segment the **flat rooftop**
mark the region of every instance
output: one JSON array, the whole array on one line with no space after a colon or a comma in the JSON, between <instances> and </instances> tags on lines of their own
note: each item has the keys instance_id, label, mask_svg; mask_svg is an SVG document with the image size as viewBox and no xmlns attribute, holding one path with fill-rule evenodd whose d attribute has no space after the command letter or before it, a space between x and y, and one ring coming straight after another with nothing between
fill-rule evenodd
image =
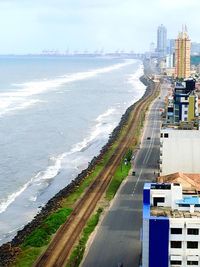
<instances>
[{"instance_id":1,"label":"flat rooftop","mask_svg":"<svg viewBox=\"0 0 200 267\"><path fill-rule=\"evenodd\" d=\"M200 220L200 211L196 211L193 213L188 212L190 211L173 210L169 207L151 207L151 216L157 217L161 217L178 218L199 218Z\"/></svg>"}]
</instances>

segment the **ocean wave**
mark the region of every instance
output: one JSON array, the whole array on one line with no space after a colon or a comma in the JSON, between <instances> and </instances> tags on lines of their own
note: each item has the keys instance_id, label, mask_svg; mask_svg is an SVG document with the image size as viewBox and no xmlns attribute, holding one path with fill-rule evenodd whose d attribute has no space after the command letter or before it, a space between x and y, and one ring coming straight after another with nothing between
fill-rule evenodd
<instances>
[{"instance_id":1,"label":"ocean wave","mask_svg":"<svg viewBox=\"0 0 200 267\"><path fill-rule=\"evenodd\" d=\"M104 121L105 118L113 114L116 110L115 108L109 108L106 112L100 115L96 118L96 121L100 123L103 121Z\"/></svg>"},{"instance_id":2,"label":"ocean wave","mask_svg":"<svg viewBox=\"0 0 200 267\"><path fill-rule=\"evenodd\" d=\"M19 190L11 194L7 197L7 199L2 200L2 202L0 204L0 213L4 212L8 207L9 206L14 202L16 198L20 195L26 190L30 183L31 182L28 182L22 186Z\"/></svg>"},{"instance_id":3,"label":"ocean wave","mask_svg":"<svg viewBox=\"0 0 200 267\"><path fill-rule=\"evenodd\" d=\"M94 120L95 124L91 130L89 135L80 142L79 142L72 147L70 151L61 154L55 157L50 157L50 165L44 170L39 172L33 177L17 191L11 194L5 199L2 200L0 204L0 213L4 212L29 186L35 185L42 186L43 183L48 184L52 179L58 175L63 166L63 162L65 164L70 162L71 168L77 169L78 165L77 158L80 161L84 161L80 154L86 150L98 139L107 138L112 131L116 125L116 121L114 124L112 117L118 113L118 108L111 107L101 114ZM96 70L92 72L87 73L87 77L94 75L94 73L102 73L113 70L132 63L128 61L128 62L117 64L113 66L100 69ZM143 73L143 69L140 67L136 73L129 76L128 82L135 86L136 83L138 83L138 79ZM40 100L36 100L32 99L27 102L21 103L17 107L9 109L10 112L15 109L22 109L40 102ZM30 201L36 201L37 196L30 196ZM79 79L80 78L86 77L82 74L78 75ZM76 160L74 160L73 154L76 154ZM142 83L139 82L142 89ZM71 79L71 81L76 78Z\"/></svg>"},{"instance_id":4,"label":"ocean wave","mask_svg":"<svg viewBox=\"0 0 200 267\"><path fill-rule=\"evenodd\" d=\"M140 65L140 66L134 74L128 75L127 82L128 83L132 85L132 90L129 90L129 93L134 92L134 96L133 101L128 104L131 104L136 101L140 99L144 93L146 88L146 87L140 80L140 78L143 74L144 76L144 69L143 65Z\"/></svg>"},{"instance_id":5,"label":"ocean wave","mask_svg":"<svg viewBox=\"0 0 200 267\"><path fill-rule=\"evenodd\" d=\"M50 182L48 181L52 179L57 175L58 175L61 168L61 163L66 154L67 153L62 153L64 154L59 155L56 157L52 157L50 158L51 164L52 165L48 166L46 170L38 172L35 176L34 176L17 191L11 194L5 199L1 201L0 206L0 213L4 212L16 199L18 197L29 187L33 185L37 185L40 186L42 182ZM37 196L31 196L29 199L33 201L36 201Z\"/></svg>"},{"instance_id":6,"label":"ocean wave","mask_svg":"<svg viewBox=\"0 0 200 267\"><path fill-rule=\"evenodd\" d=\"M27 104L31 101L27 98L37 95L50 91L59 90L62 85L74 82L91 78L96 76L100 74L108 73L134 63L134 60L125 60L125 62L116 64L106 67L92 70L88 71L69 74L64 75L53 79L44 79L40 81L32 81L24 83L18 84L13 84L14 87L19 88L18 90L0 93L0 115L4 115L11 111L23 109L20 107L27 108L33 105ZM35 104L40 102L36 101Z\"/></svg>"},{"instance_id":7,"label":"ocean wave","mask_svg":"<svg viewBox=\"0 0 200 267\"><path fill-rule=\"evenodd\" d=\"M107 119L116 112L116 109L114 108L109 108L107 111L97 117L95 120L97 123L91 131L91 134L86 138L82 141L76 144L71 150L72 153L84 151L92 141L96 139L103 134L106 135L110 133L114 127L112 123L109 122L108 124Z\"/></svg>"},{"instance_id":8,"label":"ocean wave","mask_svg":"<svg viewBox=\"0 0 200 267\"><path fill-rule=\"evenodd\" d=\"M80 142L74 145L69 152L64 153L55 157L50 158L51 163L46 170L38 172L34 177L17 191L10 195L0 203L0 213L4 212L7 208L10 205L14 202L16 198L22 194L30 185L35 184L41 185L41 183L47 183L51 180L58 175L62 167L62 162L65 161L65 162L70 161L74 168L78 168L76 159L73 163L72 156L74 154L83 152L91 146L95 140L99 139L110 134L116 125L116 123L113 123L112 116L118 112L118 108L120 107L120 103L118 103L117 109L113 107L108 109L94 120L95 124L91 131L89 135ZM110 67L104 68L90 72L84 74L78 74L78 78L82 79L93 75L97 73L101 73L113 70L131 63L129 62L114 65ZM128 76L128 83L131 83L134 87L137 86L137 89L142 88L142 90L146 89L138 79L143 73L142 66L133 75ZM42 101L38 100L31 99L30 101L19 104L17 107L4 110L4 112L10 112L16 109L22 109L40 102ZM36 201L36 196L32 196L29 200ZM75 80L75 77L71 77L70 80ZM67 157L71 157L70 159Z\"/></svg>"},{"instance_id":9,"label":"ocean wave","mask_svg":"<svg viewBox=\"0 0 200 267\"><path fill-rule=\"evenodd\" d=\"M6 106L5 104L3 108L1 105L1 100L0 103L1 108L0 111L0 117L8 113L11 113L15 111L26 109L35 105L39 103L43 103L46 102L38 99L30 99L32 100L27 100L29 101L19 103L17 106L13 107L9 107L10 105L10 104L7 100Z\"/></svg>"},{"instance_id":10,"label":"ocean wave","mask_svg":"<svg viewBox=\"0 0 200 267\"><path fill-rule=\"evenodd\" d=\"M37 182L43 180L49 180L53 178L57 175L58 175L61 168L61 163L66 154L67 153L64 153L56 157L51 157L50 160L52 161L52 165L48 166L46 170L42 171L41 171L34 177L33 182Z\"/></svg>"},{"instance_id":11,"label":"ocean wave","mask_svg":"<svg viewBox=\"0 0 200 267\"><path fill-rule=\"evenodd\" d=\"M65 168L64 164L70 164L70 168L74 168L74 169L78 170L80 164L84 165L84 155L81 156L80 154L90 147L97 139L109 134L112 130L114 128L114 124L110 122L110 118L117 110L113 108L109 108L107 111L100 115L95 119L96 125L91 129L91 133L89 136L73 146L70 151L61 154L55 157L50 157L50 165L44 170L39 172L33 177L17 191L11 194L5 199L1 201L0 206L0 213L4 212L16 199L18 197L27 189L31 186L38 186L38 188L48 185L50 181L58 175L62 168ZM35 202L37 199L37 191L36 194L29 197L29 201Z\"/></svg>"}]
</instances>

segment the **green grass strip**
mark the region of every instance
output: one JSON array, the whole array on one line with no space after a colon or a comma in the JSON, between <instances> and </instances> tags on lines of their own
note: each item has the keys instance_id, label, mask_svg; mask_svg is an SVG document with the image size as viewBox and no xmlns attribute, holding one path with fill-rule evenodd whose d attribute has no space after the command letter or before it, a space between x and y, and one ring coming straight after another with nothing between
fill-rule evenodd
<instances>
[{"instance_id":1,"label":"green grass strip","mask_svg":"<svg viewBox=\"0 0 200 267\"><path fill-rule=\"evenodd\" d=\"M72 211L72 209L66 208L60 208L59 210L52 214L47 217L41 225L37 228L29 235L27 237L23 243L22 247L21 245L22 252L17 260L17 261L14 266L21 267L30 267L48 244L51 239L52 236L65 221Z\"/></svg>"},{"instance_id":2,"label":"green grass strip","mask_svg":"<svg viewBox=\"0 0 200 267\"><path fill-rule=\"evenodd\" d=\"M128 176L129 171L131 167L131 163L129 161L126 166L123 161L122 161L120 165L117 169L108 188L106 192L106 198L108 201L112 200L116 193L123 180Z\"/></svg>"},{"instance_id":3,"label":"green grass strip","mask_svg":"<svg viewBox=\"0 0 200 267\"><path fill-rule=\"evenodd\" d=\"M19 267L28 267L33 266L33 264L37 258L38 256L39 255L44 251L45 247L41 248L37 248L31 247L30 248L24 249L20 255L18 259L14 265L14 266Z\"/></svg>"},{"instance_id":4,"label":"green grass strip","mask_svg":"<svg viewBox=\"0 0 200 267\"><path fill-rule=\"evenodd\" d=\"M84 228L80 239L78 244L74 249L71 254L67 267L78 267L83 257L86 246L86 244L90 235L94 230L99 221L100 216L103 210L102 208L99 208L95 214L91 216L91 217Z\"/></svg>"}]
</instances>

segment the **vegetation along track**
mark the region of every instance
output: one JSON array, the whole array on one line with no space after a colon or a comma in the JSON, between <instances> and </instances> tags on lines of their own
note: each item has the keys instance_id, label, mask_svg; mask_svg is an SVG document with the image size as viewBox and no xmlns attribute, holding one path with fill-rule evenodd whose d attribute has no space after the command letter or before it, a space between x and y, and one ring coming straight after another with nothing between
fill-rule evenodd
<instances>
[{"instance_id":1,"label":"vegetation along track","mask_svg":"<svg viewBox=\"0 0 200 267\"><path fill-rule=\"evenodd\" d=\"M96 178L93 183L89 186L87 190L81 199L77 203L73 211L68 219L60 228L57 232L55 236L52 240L47 249L39 258L36 262L34 266L37 267L61 267L66 266L67 260L74 245L81 233L87 221L93 212L98 202L102 196L106 189L117 167L120 163L123 157L132 143L134 139L133 133L139 119L140 114L145 107L148 101L149 97L153 96L158 89L160 84L155 84L154 89L150 89L148 93L137 103L134 109L131 114L131 119L126 133L120 142L110 159L101 172Z\"/></svg>"}]
</instances>

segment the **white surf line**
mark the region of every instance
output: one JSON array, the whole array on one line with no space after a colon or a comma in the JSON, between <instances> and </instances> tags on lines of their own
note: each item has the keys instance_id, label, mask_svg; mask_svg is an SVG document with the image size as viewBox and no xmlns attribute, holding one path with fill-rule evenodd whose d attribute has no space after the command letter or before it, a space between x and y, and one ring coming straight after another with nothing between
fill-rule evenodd
<instances>
[{"instance_id":1,"label":"white surf line","mask_svg":"<svg viewBox=\"0 0 200 267\"><path fill-rule=\"evenodd\" d=\"M141 169L139 174L137 180L133 189L132 196L133 196L137 187L139 180L140 180L143 169Z\"/></svg>"}]
</instances>

